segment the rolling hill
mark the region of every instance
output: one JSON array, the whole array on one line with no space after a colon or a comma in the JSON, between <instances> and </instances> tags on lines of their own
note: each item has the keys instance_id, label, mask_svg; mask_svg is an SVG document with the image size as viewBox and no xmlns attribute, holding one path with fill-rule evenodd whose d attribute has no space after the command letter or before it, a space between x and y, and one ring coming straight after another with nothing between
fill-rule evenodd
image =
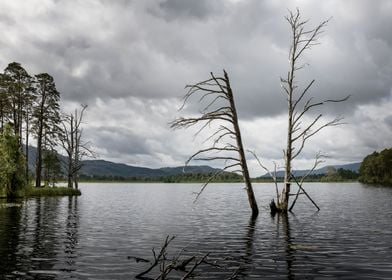
<instances>
[{"instance_id":1,"label":"rolling hill","mask_svg":"<svg viewBox=\"0 0 392 280\"><path fill-rule=\"evenodd\" d=\"M130 177L148 178L161 177L177 175L185 173L210 173L219 170L208 166L190 166L168 167L155 169L143 167L131 166L129 165L102 160L87 160L83 162L83 166L80 174L87 176L102 176L115 177L132 178Z\"/></svg>"},{"instance_id":2,"label":"rolling hill","mask_svg":"<svg viewBox=\"0 0 392 280\"><path fill-rule=\"evenodd\" d=\"M100 176L130 178L153 178L171 176L190 173L195 174L197 173L204 174L218 171L218 169L207 166L188 166L153 168L134 166L102 160L85 160L80 174L89 177ZM32 172L34 172L34 168L36 155L36 148L29 146L29 167ZM341 168L358 172L361 163L354 163L342 165L334 165L333 167L337 169ZM312 174L326 174L328 169L331 166L326 166L315 170ZM293 170L294 175L299 176L306 174L309 170ZM282 177L285 175L283 171L277 171L277 177ZM66 157L60 155L60 160L65 161ZM260 177L270 177L266 174Z\"/></svg>"},{"instance_id":3,"label":"rolling hill","mask_svg":"<svg viewBox=\"0 0 392 280\"><path fill-rule=\"evenodd\" d=\"M341 165L330 165L319 168L320 169L316 169L311 173L314 175L326 174L328 170L328 168L332 167L336 169L336 170L341 168L344 169L356 172L359 172L359 169L361 164L362 163L358 162L357 163L353 163ZM308 170L294 170L293 173L296 176L302 176L308 173L310 171ZM284 177L284 171L277 171L276 173L276 177ZM267 173L260 177L271 177Z\"/></svg>"}]
</instances>

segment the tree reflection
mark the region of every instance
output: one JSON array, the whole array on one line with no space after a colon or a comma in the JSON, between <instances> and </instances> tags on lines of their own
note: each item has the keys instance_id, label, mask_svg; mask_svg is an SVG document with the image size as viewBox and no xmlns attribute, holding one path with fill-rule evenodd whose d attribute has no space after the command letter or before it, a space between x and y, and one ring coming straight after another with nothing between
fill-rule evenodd
<instances>
[{"instance_id":1,"label":"tree reflection","mask_svg":"<svg viewBox=\"0 0 392 280\"><path fill-rule=\"evenodd\" d=\"M237 272L237 275L245 277L249 275L253 269L253 261L255 252L254 251L254 237L256 225L257 217L253 217L251 216L249 220L244 238L245 242L245 253L243 257Z\"/></svg>"},{"instance_id":2,"label":"tree reflection","mask_svg":"<svg viewBox=\"0 0 392 280\"><path fill-rule=\"evenodd\" d=\"M20 231L19 224L21 217L21 207L16 204L11 204L7 203L0 207L0 272L2 273L0 276L5 276L11 273L17 269L17 255L14 253L18 250L19 242L19 233Z\"/></svg>"},{"instance_id":3,"label":"tree reflection","mask_svg":"<svg viewBox=\"0 0 392 280\"><path fill-rule=\"evenodd\" d=\"M294 259L294 254L295 252L294 247L292 243L292 239L290 229L290 224L289 220L288 213L279 213L271 217L274 219L276 218L277 231L278 235L283 234L284 248L284 256L286 264L287 279L294 279L295 277L292 270Z\"/></svg>"},{"instance_id":4,"label":"tree reflection","mask_svg":"<svg viewBox=\"0 0 392 280\"><path fill-rule=\"evenodd\" d=\"M58 221L59 205L59 198L37 198L35 206L32 224L31 226L34 227L32 245L32 252L30 257L31 263L31 267L33 274L35 270L46 271L52 271L56 262L57 250L59 246L58 236L56 233L59 227ZM55 278L54 275L47 275L49 279Z\"/></svg>"},{"instance_id":5,"label":"tree reflection","mask_svg":"<svg viewBox=\"0 0 392 280\"><path fill-rule=\"evenodd\" d=\"M78 197L76 196L70 197L68 199L67 215L66 226L66 238L64 242L65 244L64 252L66 256L66 262L69 267L63 270L70 272L74 270L75 261L76 255L76 250L78 242L79 215L78 210Z\"/></svg>"},{"instance_id":6,"label":"tree reflection","mask_svg":"<svg viewBox=\"0 0 392 280\"><path fill-rule=\"evenodd\" d=\"M77 197L58 198L48 197L43 197L25 200L23 204L21 203L7 203L0 207L0 276L10 277L20 273L33 277L39 275L47 279L55 279L60 271L66 272L71 272L75 270L75 259L77 255L78 235L79 222L78 203Z\"/></svg>"}]
</instances>

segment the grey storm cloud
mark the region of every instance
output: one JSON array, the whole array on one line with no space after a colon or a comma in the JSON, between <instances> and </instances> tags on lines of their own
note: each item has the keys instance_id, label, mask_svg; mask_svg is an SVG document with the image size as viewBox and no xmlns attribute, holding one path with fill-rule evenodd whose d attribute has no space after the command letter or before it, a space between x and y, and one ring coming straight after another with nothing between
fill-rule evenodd
<instances>
[{"instance_id":1,"label":"grey storm cloud","mask_svg":"<svg viewBox=\"0 0 392 280\"><path fill-rule=\"evenodd\" d=\"M2 40L2 48L8 47L14 48L15 57L7 56L28 65L33 64L36 71L47 71L53 74L65 98L86 102L97 97L106 98L120 98L128 96L137 96L141 98L167 98L181 95L184 85L207 77L210 70L219 73L224 68L230 73L238 98L238 106L244 117L280 114L284 108L279 81L279 76L284 76L287 68L287 52L289 48L289 30L283 16L293 4L283 1L272 2L266 1L197 1L167 0L163 1L105 1L84 2L62 1L46 1L46 9L26 18L13 19L2 10L2 28L19 37L20 44L9 46L11 41ZM392 82L392 55L391 36L387 29L392 23L392 18L388 16L380 17L380 13L386 14L387 1L379 1L377 5L370 1L362 1L358 4L349 1L337 4L341 8L336 16L331 9L317 9L319 3L311 2L305 3L304 18L311 18L310 26L334 16L320 41L321 45L310 51L304 61L311 65L303 71L303 81L317 79L312 94L321 99L328 96L337 97L346 94L354 95L350 104L371 102L389 95ZM318 12L306 13L307 9ZM332 5L335 1L326 1Z\"/></svg>"},{"instance_id":2,"label":"grey storm cloud","mask_svg":"<svg viewBox=\"0 0 392 280\"><path fill-rule=\"evenodd\" d=\"M159 12L155 14L162 14L165 19L169 21L179 19L192 19L194 18L202 20L208 18L212 14L219 11L219 5L222 4L222 1L215 1L201 0L197 1L187 0L166 0L159 3Z\"/></svg>"},{"instance_id":3,"label":"grey storm cloud","mask_svg":"<svg viewBox=\"0 0 392 280\"><path fill-rule=\"evenodd\" d=\"M384 119L385 122L392 131L392 114L391 114L386 117Z\"/></svg>"},{"instance_id":4,"label":"grey storm cloud","mask_svg":"<svg viewBox=\"0 0 392 280\"><path fill-rule=\"evenodd\" d=\"M99 132L99 138L91 139L96 146L101 147L106 147L110 142L110 153L114 156L118 156L124 154L130 154L145 155L149 153L149 150L144 140L140 135L133 133L129 130L123 130L117 129L113 127L106 127L97 127L93 129L97 129ZM95 135L90 131L84 131L90 135Z\"/></svg>"},{"instance_id":5,"label":"grey storm cloud","mask_svg":"<svg viewBox=\"0 0 392 280\"><path fill-rule=\"evenodd\" d=\"M280 86L280 77L287 74L290 31L284 16L288 14L288 9L300 8L304 19L309 19L308 27L313 27L322 21L331 18L320 39L320 44L307 52L303 59L307 66L299 74L300 87L315 78L315 84L310 92L315 101L352 95L346 103L325 107L323 112L326 116L345 115L353 124L358 110L368 105L376 106L390 101L392 85L392 16L392 2L388 0L372 1L336 0L316 1L203 0L85 1L71 0L65 1L43 0L5 0L0 2L0 65L4 68L12 61L20 62L31 74L47 72L54 76L58 88L65 104L86 103L95 113L98 99L105 104L118 104L112 100L128 102L129 106L123 106L119 113L133 110L150 121L153 127L159 130L161 136L140 131L138 122L126 131L86 129L98 146L106 147L110 133L115 135L117 153L144 154L164 158L169 152L178 158L174 151L158 142L167 142L171 134L167 132L167 122L179 115L170 105L183 95L185 85L207 79L211 71L218 75L226 68L230 76L241 121L248 122L263 118L280 117L285 111L285 97ZM135 100L153 105L161 110L171 107L164 117L162 113L146 113L133 107ZM184 113L197 112L198 108L193 103ZM386 124L390 124L390 115L384 116ZM155 144L146 144L145 138L153 140ZM177 143L181 143L182 136L178 136Z\"/></svg>"}]
</instances>

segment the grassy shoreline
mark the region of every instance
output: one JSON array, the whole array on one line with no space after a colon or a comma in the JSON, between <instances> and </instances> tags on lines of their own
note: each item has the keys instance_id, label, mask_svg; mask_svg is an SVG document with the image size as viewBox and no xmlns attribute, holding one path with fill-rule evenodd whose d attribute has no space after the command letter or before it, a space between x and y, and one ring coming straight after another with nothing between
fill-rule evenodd
<instances>
[{"instance_id":1,"label":"grassy shoreline","mask_svg":"<svg viewBox=\"0 0 392 280\"><path fill-rule=\"evenodd\" d=\"M48 196L77 196L81 195L81 191L79 189L75 189L66 187L45 187L41 188L29 187L24 190L25 193L24 196L25 197Z\"/></svg>"},{"instance_id":2,"label":"grassy shoreline","mask_svg":"<svg viewBox=\"0 0 392 280\"><path fill-rule=\"evenodd\" d=\"M37 188L30 186L22 190L19 190L15 198L23 198L38 197L43 196L47 197L62 196L80 196L82 192L78 189L73 189L66 187L49 187ZM0 192L0 198L7 198L7 197L4 192Z\"/></svg>"}]
</instances>

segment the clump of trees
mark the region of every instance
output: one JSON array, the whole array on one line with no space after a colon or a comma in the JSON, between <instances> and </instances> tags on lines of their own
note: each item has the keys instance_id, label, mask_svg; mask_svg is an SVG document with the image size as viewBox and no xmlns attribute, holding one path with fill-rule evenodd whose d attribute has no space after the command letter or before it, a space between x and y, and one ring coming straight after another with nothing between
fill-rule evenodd
<instances>
[{"instance_id":1,"label":"clump of trees","mask_svg":"<svg viewBox=\"0 0 392 280\"><path fill-rule=\"evenodd\" d=\"M13 197L22 195L20 193L24 188L26 184L24 176L23 177L24 171L25 158L19 147L19 142L18 135L15 133L10 125L5 125L0 133L0 196Z\"/></svg>"},{"instance_id":2,"label":"clump of trees","mask_svg":"<svg viewBox=\"0 0 392 280\"><path fill-rule=\"evenodd\" d=\"M382 150L381 152L376 152L376 151L369 155L365 157L361 164L360 171L360 179L359 177L360 182L372 184L379 184L392 186L392 148Z\"/></svg>"},{"instance_id":3,"label":"clump of trees","mask_svg":"<svg viewBox=\"0 0 392 280\"><path fill-rule=\"evenodd\" d=\"M62 151L62 141L69 132L65 128L66 117L60 113L60 93L56 88L54 78L47 73L42 73L32 76L18 62L12 62L5 68L4 73L0 73L0 131L3 151L0 157L2 173L0 180L9 180L6 174L13 174L15 168L18 170L17 179L13 178L11 184L0 184L6 186L8 195L14 194L14 185L24 186L30 183L31 176L35 176L35 187L42 187L42 180L45 185L54 185L56 181L63 173L59 155ZM74 143L73 148L78 159L77 164L72 165L80 169L81 158L86 155L81 130L82 114L76 117L77 121L73 132ZM37 152L34 173L29 168L29 148L31 136L35 141ZM12 167L17 162L18 167ZM19 165L23 164L23 170Z\"/></svg>"},{"instance_id":4,"label":"clump of trees","mask_svg":"<svg viewBox=\"0 0 392 280\"><path fill-rule=\"evenodd\" d=\"M329 167L326 174L320 178L321 183L322 182L334 182L349 181L353 181L358 179L359 175L357 172L351 170L340 168L337 169L333 167Z\"/></svg>"}]
</instances>

